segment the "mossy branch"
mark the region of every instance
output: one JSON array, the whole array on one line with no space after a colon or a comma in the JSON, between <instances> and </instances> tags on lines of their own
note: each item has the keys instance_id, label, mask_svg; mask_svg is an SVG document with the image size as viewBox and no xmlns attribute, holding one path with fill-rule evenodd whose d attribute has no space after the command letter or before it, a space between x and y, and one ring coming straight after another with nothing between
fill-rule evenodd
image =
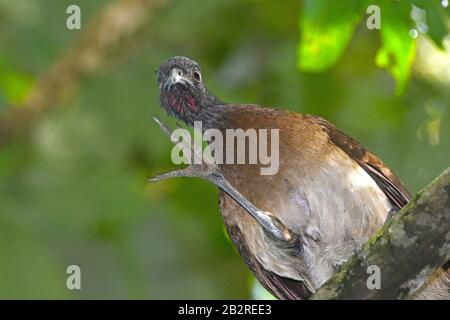
<instances>
[{"instance_id":1,"label":"mossy branch","mask_svg":"<svg viewBox=\"0 0 450 320\"><path fill-rule=\"evenodd\" d=\"M450 259L450 168L447 168L442 174L420 192L399 212L389 221L363 246L361 250L345 263L337 273L319 289L312 299L404 299L413 296L433 274L438 269ZM369 289L367 283L369 276L367 268L372 265L380 267L381 283L381 289Z\"/></svg>"}]
</instances>

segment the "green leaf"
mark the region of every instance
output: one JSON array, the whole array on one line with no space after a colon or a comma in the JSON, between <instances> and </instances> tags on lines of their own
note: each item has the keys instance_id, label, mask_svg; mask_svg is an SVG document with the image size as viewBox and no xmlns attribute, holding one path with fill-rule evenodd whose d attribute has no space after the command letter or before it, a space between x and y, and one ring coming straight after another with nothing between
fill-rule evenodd
<instances>
[{"instance_id":1,"label":"green leaf","mask_svg":"<svg viewBox=\"0 0 450 320\"><path fill-rule=\"evenodd\" d=\"M408 0L409 3L418 7L422 9L426 10L426 24L428 28L427 34L436 44L439 48L443 49L444 38L450 33L450 6L444 8L441 4L441 0Z\"/></svg>"},{"instance_id":2,"label":"green leaf","mask_svg":"<svg viewBox=\"0 0 450 320\"><path fill-rule=\"evenodd\" d=\"M339 59L350 40L355 27L362 15L363 11L363 2L358 0L340 1L306 0L304 4L300 19L300 41L298 49L298 65L301 71L321 72L331 66Z\"/></svg>"},{"instance_id":3,"label":"green leaf","mask_svg":"<svg viewBox=\"0 0 450 320\"><path fill-rule=\"evenodd\" d=\"M409 3L403 2L395 2L391 0L378 1L382 8L381 15L381 24L380 35L382 44L376 55L375 62L378 67L387 69L396 81L396 94L403 93L411 73L411 66L414 60L415 48L415 41L409 36L409 32L412 28L412 22L409 17L411 7Z\"/></svg>"}]
</instances>

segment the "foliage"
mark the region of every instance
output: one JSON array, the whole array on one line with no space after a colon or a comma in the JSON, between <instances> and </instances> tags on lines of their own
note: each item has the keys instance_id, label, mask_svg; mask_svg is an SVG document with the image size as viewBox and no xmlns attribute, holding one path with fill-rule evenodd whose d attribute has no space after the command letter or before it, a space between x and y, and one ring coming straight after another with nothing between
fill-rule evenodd
<instances>
[{"instance_id":1,"label":"foliage","mask_svg":"<svg viewBox=\"0 0 450 320\"><path fill-rule=\"evenodd\" d=\"M300 70L304 71L321 72L334 65L342 55L349 43L352 35L359 21L369 19L366 14L372 14L365 9L376 4L380 9L380 32L381 45L375 58L376 65L387 70L397 82L396 93L403 93L410 75L415 51L414 40L410 34L414 27L414 22L411 18L411 12L413 4L426 10L426 20L421 23L435 43L442 47L445 35L449 34L450 20L447 11L435 0L400 1L388 0L366 1L354 0L344 1L306 0L300 18L300 37L298 63Z\"/></svg>"}]
</instances>

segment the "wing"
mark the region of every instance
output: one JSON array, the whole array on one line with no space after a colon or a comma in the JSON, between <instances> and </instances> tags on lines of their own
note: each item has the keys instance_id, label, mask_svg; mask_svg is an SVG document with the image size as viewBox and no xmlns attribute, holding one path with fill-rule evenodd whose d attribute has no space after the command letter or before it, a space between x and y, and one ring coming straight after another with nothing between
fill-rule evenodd
<instances>
[{"instance_id":1,"label":"wing","mask_svg":"<svg viewBox=\"0 0 450 320\"><path fill-rule=\"evenodd\" d=\"M283 277L265 269L257 260L255 256L251 253L245 241L244 237L237 226L227 226L228 234L246 263L259 281L270 293L279 299L286 300L299 300L308 299L312 294L303 282Z\"/></svg>"},{"instance_id":2,"label":"wing","mask_svg":"<svg viewBox=\"0 0 450 320\"><path fill-rule=\"evenodd\" d=\"M371 177L377 184L389 200L390 203L395 207L399 209L408 203L411 198L411 195L402 183L380 159L362 146L359 142L349 136L324 119L320 117L312 115L305 115L305 117L310 119L321 127L327 134L331 142L341 149L350 157L358 163Z\"/></svg>"}]
</instances>

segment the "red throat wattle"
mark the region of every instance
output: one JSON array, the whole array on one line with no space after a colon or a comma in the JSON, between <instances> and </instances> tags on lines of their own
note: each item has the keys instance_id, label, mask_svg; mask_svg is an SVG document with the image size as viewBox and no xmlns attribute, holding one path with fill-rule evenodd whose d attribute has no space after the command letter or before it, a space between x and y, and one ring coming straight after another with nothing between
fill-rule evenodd
<instances>
[{"instance_id":1,"label":"red throat wattle","mask_svg":"<svg viewBox=\"0 0 450 320\"><path fill-rule=\"evenodd\" d=\"M191 95L188 95L187 98L188 105L191 110L191 111L195 111L197 110L196 101Z\"/></svg>"},{"instance_id":2,"label":"red throat wattle","mask_svg":"<svg viewBox=\"0 0 450 320\"><path fill-rule=\"evenodd\" d=\"M169 102L170 106L176 110L177 112L181 112L182 104L182 103L181 99L174 94L171 94L169 98ZM191 111L196 111L197 109L197 105L196 101L193 96L189 95L187 95L186 98L187 105Z\"/></svg>"}]
</instances>

